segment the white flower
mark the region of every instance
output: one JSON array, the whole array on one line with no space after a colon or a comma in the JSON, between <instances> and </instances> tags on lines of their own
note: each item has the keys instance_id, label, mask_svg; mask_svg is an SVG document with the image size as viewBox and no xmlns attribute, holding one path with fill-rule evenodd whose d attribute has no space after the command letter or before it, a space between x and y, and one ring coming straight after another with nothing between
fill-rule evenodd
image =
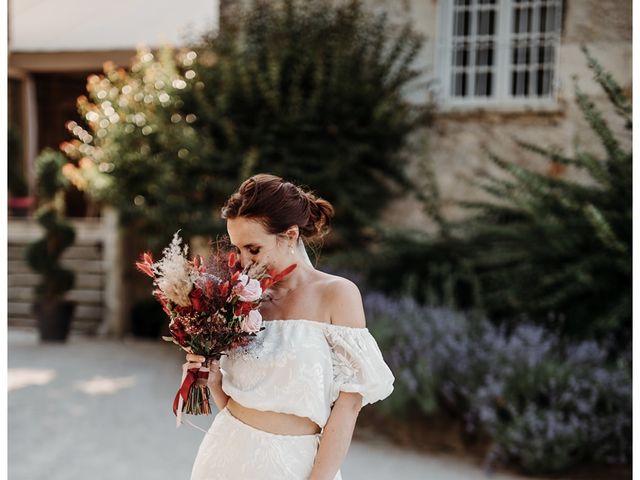
<instances>
[{"instance_id":1,"label":"white flower","mask_svg":"<svg viewBox=\"0 0 640 480\"><path fill-rule=\"evenodd\" d=\"M169 300L181 306L188 306L192 304L188 296L192 289L194 277L198 275L187 258L188 250L186 243L182 249L180 245L182 240L177 231L175 234L170 245L163 250L163 257L152 265L152 269L157 276L156 283L158 287Z\"/></svg>"},{"instance_id":2,"label":"white flower","mask_svg":"<svg viewBox=\"0 0 640 480\"><path fill-rule=\"evenodd\" d=\"M241 274L239 277L239 282L237 285L237 292L241 301L252 302L257 300L261 297L262 293L262 289L260 283L257 279L251 279L245 274Z\"/></svg>"},{"instance_id":3,"label":"white flower","mask_svg":"<svg viewBox=\"0 0 640 480\"><path fill-rule=\"evenodd\" d=\"M260 329L262 321L262 316L258 310L251 310L246 317L242 320L241 325L241 330L245 332L252 333L257 333Z\"/></svg>"}]
</instances>

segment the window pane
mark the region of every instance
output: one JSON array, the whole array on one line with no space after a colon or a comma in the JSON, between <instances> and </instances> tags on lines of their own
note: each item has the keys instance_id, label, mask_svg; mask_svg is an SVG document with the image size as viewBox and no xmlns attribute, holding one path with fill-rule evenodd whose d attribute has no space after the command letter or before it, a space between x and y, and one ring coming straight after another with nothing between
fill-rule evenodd
<instances>
[{"instance_id":1,"label":"window pane","mask_svg":"<svg viewBox=\"0 0 640 480\"><path fill-rule=\"evenodd\" d=\"M512 49L512 65L526 65L530 63L530 50L526 43L522 42L514 45Z\"/></svg>"},{"instance_id":2,"label":"window pane","mask_svg":"<svg viewBox=\"0 0 640 480\"><path fill-rule=\"evenodd\" d=\"M455 36L468 36L470 33L470 18L471 12L468 10L461 10L456 13L454 19L454 27L453 31Z\"/></svg>"},{"instance_id":3,"label":"window pane","mask_svg":"<svg viewBox=\"0 0 640 480\"><path fill-rule=\"evenodd\" d=\"M492 66L493 64L494 52L494 48L492 43L485 45L481 45L477 48L476 53L476 65L481 66Z\"/></svg>"},{"instance_id":4,"label":"window pane","mask_svg":"<svg viewBox=\"0 0 640 480\"><path fill-rule=\"evenodd\" d=\"M492 77L493 77L491 72L477 72L475 80L475 96L492 96Z\"/></svg>"},{"instance_id":5,"label":"window pane","mask_svg":"<svg viewBox=\"0 0 640 480\"><path fill-rule=\"evenodd\" d=\"M495 75L496 57L496 33L498 21L498 0L476 0L468 2L454 1L452 8L452 18L451 61L452 73L450 79L450 95L460 97L486 96L492 94Z\"/></svg>"},{"instance_id":6,"label":"window pane","mask_svg":"<svg viewBox=\"0 0 640 480\"><path fill-rule=\"evenodd\" d=\"M460 72L453 75L454 79L452 84L452 88L451 95L455 97L460 96L465 97L467 93L467 72Z\"/></svg>"},{"instance_id":7,"label":"window pane","mask_svg":"<svg viewBox=\"0 0 640 480\"><path fill-rule=\"evenodd\" d=\"M453 56L452 61L454 66L468 66L470 60L469 51L469 46L465 44L462 44L454 46L453 51Z\"/></svg>"},{"instance_id":8,"label":"window pane","mask_svg":"<svg viewBox=\"0 0 640 480\"><path fill-rule=\"evenodd\" d=\"M529 70L518 70L512 72L512 87L511 92L513 96L523 96L527 95L529 88Z\"/></svg>"},{"instance_id":9,"label":"window pane","mask_svg":"<svg viewBox=\"0 0 640 480\"><path fill-rule=\"evenodd\" d=\"M512 0L511 7L512 33L510 54L511 58L510 92L512 96L530 96L534 97L549 96L553 90L553 78L556 59L556 47L559 42L559 16L561 12L561 0Z\"/></svg>"},{"instance_id":10,"label":"window pane","mask_svg":"<svg viewBox=\"0 0 640 480\"><path fill-rule=\"evenodd\" d=\"M553 71L552 69L542 69L537 72L538 76L537 87L537 92L536 92L538 96L546 96L550 95L551 91Z\"/></svg>"},{"instance_id":11,"label":"window pane","mask_svg":"<svg viewBox=\"0 0 640 480\"><path fill-rule=\"evenodd\" d=\"M477 26L476 31L477 35L491 35L495 33L495 10L482 10L478 11L477 20Z\"/></svg>"}]
</instances>

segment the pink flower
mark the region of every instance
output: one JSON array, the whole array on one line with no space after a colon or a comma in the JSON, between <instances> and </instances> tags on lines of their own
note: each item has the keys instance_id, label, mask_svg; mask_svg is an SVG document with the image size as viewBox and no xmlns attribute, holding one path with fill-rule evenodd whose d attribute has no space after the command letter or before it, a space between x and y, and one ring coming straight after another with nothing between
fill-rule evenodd
<instances>
[{"instance_id":1,"label":"pink flower","mask_svg":"<svg viewBox=\"0 0 640 480\"><path fill-rule=\"evenodd\" d=\"M241 325L241 330L248 333L257 333L260 329L262 321L262 316L258 310L251 310L246 317L242 320Z\"/></svg>"},{"instance_id":2,"label":"pink flower","mask_svg":"<svg viewBox=\"0 0 640 480\"><path fill-rule=\"evenodd\" d=\"M242 274L239 278L239 282L236 286L236 291L241 301L252 302L257 301L261 297L262 293L262 289L260 283L257 279L250 279L247 274Z\"/></svg>"}]
</instances>

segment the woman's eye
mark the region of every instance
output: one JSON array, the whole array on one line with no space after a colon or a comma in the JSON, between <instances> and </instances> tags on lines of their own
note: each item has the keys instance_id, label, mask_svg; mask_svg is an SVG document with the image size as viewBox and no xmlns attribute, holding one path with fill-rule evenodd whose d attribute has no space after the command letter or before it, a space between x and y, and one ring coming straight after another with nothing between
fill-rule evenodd
<instances>
[{"instance_id":1,"label":"woman's eye","mask_svg":"<svg viewBox=\"0 0 640 480\"><path fill-rule=\"evenodd\" d=\"M250 250L250 252L252 255L256 255L258 254L260 250L258 248L256 251Z\"/></svg>"}]
</instances>

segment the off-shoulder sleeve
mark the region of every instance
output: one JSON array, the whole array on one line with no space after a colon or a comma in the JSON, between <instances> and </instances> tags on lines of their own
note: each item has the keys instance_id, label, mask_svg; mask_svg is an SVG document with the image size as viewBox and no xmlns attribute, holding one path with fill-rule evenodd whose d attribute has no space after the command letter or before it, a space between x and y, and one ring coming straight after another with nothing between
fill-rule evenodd
<instances>
[{"instance_id":1,"label":"off-shoulder sleeve","mask_svg":"<svg viewBox=\"0 0 640 480\"><path fill-rule=\"evenodd\" d=\"M391 394L394 388L393 383L395 379L390 369L384 360L382 354L376 341L367 328L361 328L333 326L325 330L326 337L331 350L333 369L333 383L331 393L331 405L337 398L340 391L361 393L363 397L362 406L384 399Z\"/></svg>"}]
</instances>

